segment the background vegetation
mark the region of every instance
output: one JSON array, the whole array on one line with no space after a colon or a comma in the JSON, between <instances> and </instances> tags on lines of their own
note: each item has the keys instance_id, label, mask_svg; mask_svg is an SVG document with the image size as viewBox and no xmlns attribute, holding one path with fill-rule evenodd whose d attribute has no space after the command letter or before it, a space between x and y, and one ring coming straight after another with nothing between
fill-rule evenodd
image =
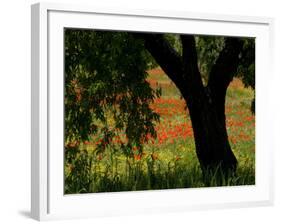
<instances>
[{"instance_id":1,"label":"background vegetation","mask_svg":"<svg viewBox=\"0 0 281 224\"><path fill-rule=\"evenodd\" d=\"M255 183L255 117L250 110L254 96L254 66L247 60L243 60L244 66L240 66L240 71L228 89L226 100L227 129L230 143L238 162L237 172L227 178L222 174L220 180L216 179L220 171L212 177L203 176L195 151L195 146L192 127L186 104L179 91L174 84L165 74L145 49L142 41L138 40L128 33L120 32L99 32L80 30L65 30L65 188L65 193L81 193L180 188L229 185L247 185ZM199 66L203 81L207 82L210 68L215 62L224 45L224 37L196 37ZM182 51L179 38L175 35L166 35L167 39L179 53ZM253 41L245 41L244 48L254 48Z\"/></svg>"}]
</instances>

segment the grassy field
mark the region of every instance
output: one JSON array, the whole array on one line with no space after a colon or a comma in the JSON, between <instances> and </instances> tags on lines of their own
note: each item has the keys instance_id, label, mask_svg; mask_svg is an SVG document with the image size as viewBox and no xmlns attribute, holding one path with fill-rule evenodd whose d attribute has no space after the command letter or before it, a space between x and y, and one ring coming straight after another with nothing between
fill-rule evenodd
<instances>
[{"instance_id":1,"label":"grassy field","mask_svg":"<svg viewBox=\"0 0 281 224\"><path fill-rule=\"evenodd\" d=\"M127 158L118 150L109 148L105 153L96 155L95 150L95 142L86 142L79 147L79 152L76 156L74 162L65 164L65 193L107 192L120 191L184 188L207 187L203 179L198 160L196 156L191 122L185 104L178 91L161 69L154 69L149 71L148 81L153 88L162 87L162 96L151 105L152 109L158 113L161 118L160 123L156 125L157 135L157 139L151 139L149 143L144 146L143 153L135 153L134 158ZM222 185L251 185L255 183L255 116L250 112L251 101L254 95L253 90L244 87L242 83L239 79L234 79L228 89L226 103L227 129L231 146L238 161L238 167L236 175L223 181ZM218 186L215 178L207 186ZM131 150L139 150L135 148Z\"/></svg>"}]
</instances>

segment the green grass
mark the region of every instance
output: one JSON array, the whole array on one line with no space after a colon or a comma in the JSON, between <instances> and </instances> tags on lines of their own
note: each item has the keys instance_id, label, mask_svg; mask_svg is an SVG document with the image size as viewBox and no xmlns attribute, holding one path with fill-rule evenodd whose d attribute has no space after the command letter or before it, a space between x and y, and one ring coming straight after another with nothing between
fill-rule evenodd
<instances>
[{"instance_id":1,"label":"green grass","mask_svg":"<svg viewBox=\"0 0 281 224\"><path fill-rule=\"evenodd\" d=\"M227 91L226 105L227 127L230 143L233 151L238 161L238 166L236 174L226 178L222 177L217 179L218 174L203 178L197 157L195 151L195 147L190 120L183 100L181 99L178 91L168 78L161 71L157 70L156 72L151 71L148 80L153 87L162 87L162 97L151 106L160 113L161 121L156 127L158 135L154 142L144 145L143 155L140 157L128 158L121 153L117 146L114 148L108 148L102 155L96 153L95 143L82 144L77 148L73 148L74 154L66 153L67 159L70 155L74 155L70 160L66 159L65 168L65 193L113 192L120 191L127 191L161 189L189 188L219 186L251 185L255 184L255 118L250 109L251 101L255 93L250 89L244 87L240 80L235 79Z\"/></svg>"}]
</instances>

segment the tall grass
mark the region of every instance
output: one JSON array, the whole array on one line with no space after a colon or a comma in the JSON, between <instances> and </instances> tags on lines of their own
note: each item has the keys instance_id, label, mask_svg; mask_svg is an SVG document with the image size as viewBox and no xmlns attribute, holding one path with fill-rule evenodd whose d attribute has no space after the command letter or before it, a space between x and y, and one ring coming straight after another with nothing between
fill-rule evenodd
<instances>
[{"instance_id":1,"label":"tall grass","mask_svg":"<svg viewBox=\"0 0 281 224\"><path fill-rule=\"evenodd\" d=\"M81 150L76 156L71 165L67 165L65 169L65 194L79 193L100 192L134 191L143 190L169 189L223 186L251 185L255 184L255 172L253 160L242 157L237 159L240 161L236 174L226 177L222 173L220 176L220 170L216 173L210 174L203 176L198 162L194 154L189 160L181 157L176 157L172 159L161 159L161 154L152 153L139 160L132 158L127 158L119 154L109 155L113 153L109 150L102 160L93 151L87 150ZM113 160L108 159L111 156Z\"/></svg>"}]
</instances>

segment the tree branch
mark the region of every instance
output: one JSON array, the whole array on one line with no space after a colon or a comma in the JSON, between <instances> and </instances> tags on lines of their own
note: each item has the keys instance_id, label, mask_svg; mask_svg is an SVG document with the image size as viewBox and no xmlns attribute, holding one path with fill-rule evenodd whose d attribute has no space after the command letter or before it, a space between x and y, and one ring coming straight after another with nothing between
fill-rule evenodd
<instances>
[{"instance_id":1,"label":"tree branch","mask_svg":"<svg viewBox=\"0 0 281 224\"><path fill-rule=\"evenodd\" d=\"M183 64L184 72L183 74L188 86L191 90L195 89L196 93L200 88L202 90L204 86L203 85L200 72L198 67L198 63L197 54L196 48L194 35L180 35L182 43L183 53L182 57L183 59Z\"/></svg>"},{"instance_id":2,"label":"tree branch","mask_svg":"<svg viewBox=\"0 0 281 224\"><path fill-rule=\"evenodd\" d=\"M241 51L243 46L243 42L239 39L241 38L236 38L228 37L225 41L225 46L223 50L221 52L216 62L212 68L209 77L208 86L212 92L217 91L215 90L225 91L232 80L237 71L239 63L239 55Z\"/></svg>"},{"instance_id":3,"label":"tree branch","mask_svg":"<svg viewBox=\"0 0 281 224\"><path fill-rule=\"evenodd\" d=\"M180 56L176 50L170 45L166 39L165 39L163 34L138 33L133 33L134 37L145 40L144 41L145 45L146 48L168 76L179 88L183 87L182 70L182 60Z\"/></svg>"},{"instance_id":4,"label":"tree branch","mask_svg":"<svg viewBox=\"0 0 281 224\"><path fill-rule=\"evenodd\" d=\"M222 119L221 121L225 126L225 98L227 89L229 85L237 71L239 64L239 55L241 51L243 46L243 42L240 38L236 38L228 37L225 41L225 46L221 52L216 62L212 68L210 74L207 88L210 94L213 103L218 113Z\"/></svg>"}]
</instances>

